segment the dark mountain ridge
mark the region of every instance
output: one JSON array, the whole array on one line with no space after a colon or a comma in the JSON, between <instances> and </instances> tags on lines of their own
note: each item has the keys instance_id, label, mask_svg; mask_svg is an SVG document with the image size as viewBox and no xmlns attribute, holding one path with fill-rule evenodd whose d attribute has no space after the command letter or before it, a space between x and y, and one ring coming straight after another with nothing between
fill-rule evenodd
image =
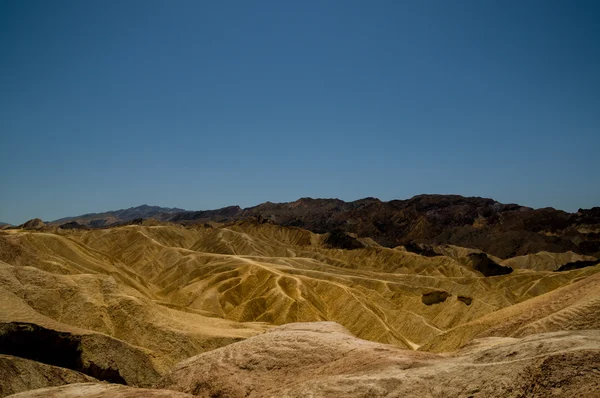
<instances>
[{"instance_id":1,"label":"dark mountain ridge","mask_svg":"<svg viewBox=\"0 0 600 398\"><path fill-rule=\"evenodd\" d=\"M402 245L442 245L447 244L478 249L501 258L505 258L544 251L555 252L571 251L600 257L600 207L581 209L576 213L569 213L551 208L534 209L516 204L502 204L492 199L454 195L419 195L409 199L385 202L373 197L347 202L337 199L325 199L301 198L293 202L277 203L267 202L243 209L236 205L214 210L190 211L147 206L85 216L88 226L95 227L93 218L110 214L115 224L140 218L148 218L184 224L197 224L209 222L228 223L250 218L259 221L304 228L319 233L332 233L341 241L339 232L352 234L359 238L370 237L382 246L391 247ZM72 217L56 221L77 221L81 223L80 218ZM101 223L103 227L111 223Z\"/></svg>"}]
</instances>

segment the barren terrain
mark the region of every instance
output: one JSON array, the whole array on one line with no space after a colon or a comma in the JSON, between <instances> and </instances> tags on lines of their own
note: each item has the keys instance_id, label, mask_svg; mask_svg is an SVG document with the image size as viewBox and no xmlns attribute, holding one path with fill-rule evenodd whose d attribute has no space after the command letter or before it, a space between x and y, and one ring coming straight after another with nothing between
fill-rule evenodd
<instances>
[{"instance_id":1,"label":"barren terrain","mask_svg":"<svg viewBox=\"0 0 600 398\"><path fill-rule=\"evenodd\" d=\"M248 219L225 224L209 223L184 226L168 222L146 222L100 229L62 228L37 223L0 232L0 397L20 392L20 397L77 396L200 396L204 397L399 396L593 396L600 387L600 268L594 255L571 252L539 252L505 258L450 244L386 247L369 238L346 232L315 233L301 228ZM346 249L332 243L360 242Z\"/></svg>"}]
</instances>

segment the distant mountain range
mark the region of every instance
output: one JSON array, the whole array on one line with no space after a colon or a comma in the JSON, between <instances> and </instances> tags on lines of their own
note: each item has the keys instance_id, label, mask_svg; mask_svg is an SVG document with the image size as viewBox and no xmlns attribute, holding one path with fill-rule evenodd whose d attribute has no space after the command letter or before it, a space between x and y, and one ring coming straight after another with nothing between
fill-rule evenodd
<instances>
[{"instance_id":1,"label":"distant mountain range","mask_svg":"<svg viewBox=\"0 0 600 398\"><path fill-rule=\"evenodd\" d=\"M69 222L73 225L93 228L113 226L151 217L159 221L186 224L203 224L208 222L227 223L250 219L256 222L267 222L285 226L300 227L318 233L331 233L335 236L342 237L343 245L355 246L360 244L351 239L367 237L385 247L405 246L409 249L427 255L427 245L449 244L479 249L502 258L510 257L543 251L556 252L573 251L577 253L600 256L600 207L569 213L551 208L534 209L514 204L502 204L492 199L454 195L419 195L410 199L385 202L375 198L366 198L350 202L334 199L322 199L302 198L293 202L281 203L268 202L244 209L236 205L214 210L194 211L145 205L121 210L64 218L54 221L54 226Z\"/></svg>"},{"instance_id":2,"label":"distant mountain range","mask_svg":"<svg viewBox=\"0 0 600 398\"><path fill-rule=\"evenodd\" d=\"M54 224L60 224L75 221L80 224L92 227L103 227L138 219L155 218L159 220L166 220L175 213L185 212L185 209L175 208L168 208L156 206L150 206L145 204L140 206L124 209L99 213L90 213L78 216L61 218L52 222Z\"/></svg>"}]
</instances>

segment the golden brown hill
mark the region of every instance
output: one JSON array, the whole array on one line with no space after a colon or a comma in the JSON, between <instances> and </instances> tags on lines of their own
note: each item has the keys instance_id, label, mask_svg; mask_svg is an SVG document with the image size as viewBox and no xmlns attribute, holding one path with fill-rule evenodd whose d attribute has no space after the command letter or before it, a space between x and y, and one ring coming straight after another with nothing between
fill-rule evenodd
<instances>
[{"instance_id":1,"label":"golden brown hill","mask_svg":"<svg viewBox=\"0 0 600 398\"><path fill-rule=\"evenodd\" d=\"M585 269L567 273L537 273L518 271L503 278L486 278L467 264L446 256L428 257L389 248L367 248L355 250L328 249L323 246L324 237L298 228L287 228L269 224L242 223L221 228L143 227L136 226L71 233L68 237L125 264L159 289L156 293L160 299L178 307L209 312L217 316L242 322L257 321L278 324L301 321L333 320L344 325L359 337L414 348L443 331L491 312L554 289L578 277L594 273L598 269ZM423 296L434 291L443 291L450 294L445 301L432 305L423 304Z\"/></svg>"},{"instance_id":2,"label":"golden brown hill","mask_svg":"<svg viewBox=\"0 0 600 398\"><path fill-rule=\"evenodd\" d=\"M570 251L563 253L559 253L541 252L512 258L502 261L503 265L509 266L515 269L526 269L538 271L554 271L558 270L563 266L570 263L583 262L594 262L599 260L594 257L581 255Z\"/></svg>"},{"instance_id":3,"label":"golden brown hill","mask_svg":"<svg viewBox=\"0 0 600 398\"><path fill-rule=\"evenodd\" d=\"M267 224L241 223L221 228L187 228L172 226L145 227L136 225L102 230L68 230L58 234L15 232L3 236L8 262L17 265L36 265L21 278L34 279L31 302L46 315L64 307L61 322L114 336L135 345L145 347L168 358L167 365L203 349L189 335L190 324L218 324L209 335L225 339L232 334L220 330L228 328L219 317L239 322L263 322L277 325L291 322L332 320L340 323L361 338L413 348L426 343L438 334L492 312L550 291L598 271L596 267L560 273L519 270L501 277L484 277L458 256L425 257L414 253L380 247L349 250L324 248L324 236L297 229ZM75 289L66 303L48 300L44 284L55 285L58 281ZM424 301L424 296L443 291L446 298L438 302ZM172 328L180 330L175 347L163 335L173 334ZM236 331L230 338L249 337ZM90 311L76 310L84 302ZM145 324L152 324L151 337Z\"/></svg>"},{"instance_id":4,"label":"golden brown hill","mask_svg":"<svg viewBox=\"0 0 600 398\"><path fill-rule=\"evenodd\" d=\"M387 248L366 242L367 247L351 250L330 248L327 234L316 234L303 229L266 223L242 222L222 226L132 225L103 229L8 230L0 232L0 349L2 353L80 372L101 380L148 388L180 361L260 334L274 326L298 322L335 321L359 338L404 349L452 350L481 336L523 336L537 332L598 328L597 324L588 320L599 311L593 298L600 265L555 273L542 267L515 267L510 274L485 277L473 258L486 258L494 263L508 263L479 251L452 246L439 246L424 255L401 248ZM31 341L50 341L58 350L75 352L65 364L57 360L58 353L47 348L38 350L45 355L38 356ZM540 317L526 317L529 307ZM524 261L516 258L513 265ZM520 325L511 321L522 319Z\"/></svg>"},{"instance_id":5,"label":"golden brown hill","mask_svg":"<svg viewBox=\"0 0 600 398\"><path fill-rule=\"evenodd\" d=\"M494 312L472 321L459 326L435 337L421 349L429 351L451 351L465 344L475 338L499 336L521 337L536 333L572 330L600 329L600 275L596 274L527 301Z\"/></svg>"},{"instance_id":6,"label":"golden brown hill","mask_svg":"<svg viewBox=\"0 0 600 398\"><path fill-rule=\"evenodd\" d=\"M115 337L139 347L144 347L153 351L159 369L198 352L226 344L252 335L265 328L260 325L240 325L224 320L205 316L192 310L184 311L171 308L147 297L120 281L119 275L86 274L64 275L50 273L31 267L15 267L0 262L0 298L6 306L0 313L0 320L7 322L30 322L52 329L74 332L71 327L61 327L66 325Z\"/></svg>"},{"instance_id":7,"label":"golden brown hill","mask_svg":"<svg viewBox=\"0 0 600 398\"><path fill-rule=\"evenodd\" d=\"M46 225L41 219L37 218L29 220L28 221L18 227L20 228L28 230L38 230L44 228Z\"/></svg>"}]
</instances>

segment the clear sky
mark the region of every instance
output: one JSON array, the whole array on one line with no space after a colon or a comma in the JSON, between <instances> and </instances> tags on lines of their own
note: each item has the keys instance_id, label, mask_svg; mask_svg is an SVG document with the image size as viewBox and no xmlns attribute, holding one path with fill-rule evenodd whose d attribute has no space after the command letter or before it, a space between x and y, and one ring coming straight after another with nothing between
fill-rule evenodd
<instances>
[{"instance_id":1,"label":"clear sky","mask_svg":"<svg viewBox=\"0 0 600 398\"><path fill-rule=\"evenodd\" d=\"M428 1L90 1L2 0L0 8L0 221L19 223L34 217L50 220L65 216L123 208L144 204L202 209L238 204L244 207L267 201L291 201L303 196L354 199L372 195L386 201L422 193L450 193L479 196L536 207L551 206L571 211L600 204L600 1L466 1L450 0Z\"/></svg>"}]
</instances>

